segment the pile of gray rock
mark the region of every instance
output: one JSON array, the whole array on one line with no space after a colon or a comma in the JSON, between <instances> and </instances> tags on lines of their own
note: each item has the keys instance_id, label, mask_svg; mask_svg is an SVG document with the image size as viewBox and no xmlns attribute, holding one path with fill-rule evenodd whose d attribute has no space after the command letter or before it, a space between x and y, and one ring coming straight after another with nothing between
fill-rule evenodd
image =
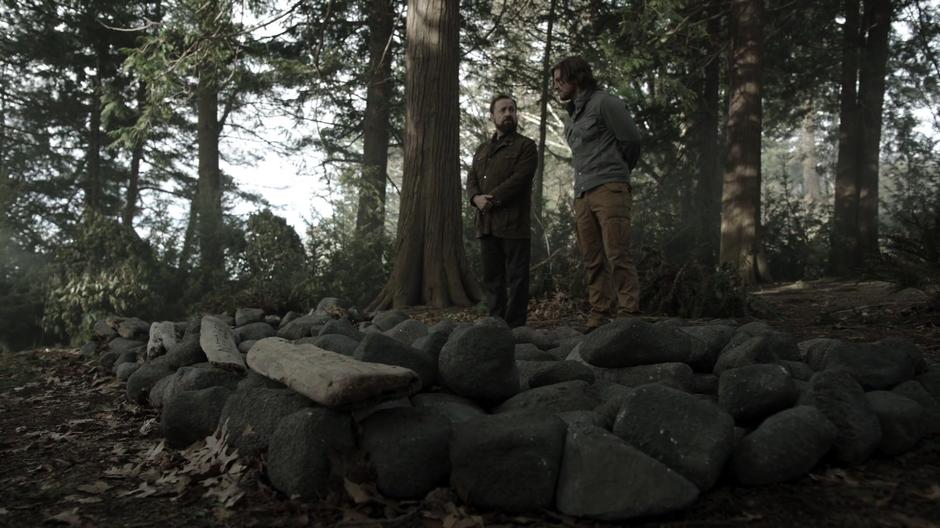
<instances>
[{"instance_id":1,"label":"pile of gray rock","mask_svg":"<svg viewBox=\"0 0 940 528\"><path fill-rule=\"evenodd\" d=\"M928 365L917 346L905 338L890 338L863 344L830 339L799 340L762 323L617 320L586 335L564 326L552 329L508 328L502 321L486 317L472 324L443 321L429 327L400 311L377 312L369 321L352 323L331 297L306 315L290 313L281 318L253 308L182 323L113 318L96 323L97 340L82 350L126 382L127 399L162 409L161 429L169 446L181 448L207 436L224 424L230 444L247 457L263 453L270 482L286 495L314 500L365 459L380 492L393 499L419 499L435 488L450 485L469 506L508 512L536 512L549 508L578 517L612 521L662 514L685 508L723 480L756 486L796 479L822 464L855 465L873 456L891 456L913 449L924 436L940 433L940 366Z\"/></svg>"}]
</instances>

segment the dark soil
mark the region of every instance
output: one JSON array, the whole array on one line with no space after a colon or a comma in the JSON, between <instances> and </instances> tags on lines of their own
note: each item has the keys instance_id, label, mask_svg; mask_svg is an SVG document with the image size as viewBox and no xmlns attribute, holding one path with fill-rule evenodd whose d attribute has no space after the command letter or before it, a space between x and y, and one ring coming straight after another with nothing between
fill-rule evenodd
<instances>
[{"instance_id":1,"label":"dark soil","mask_svg":"<svg viewBox=\"0 0 940 528\"><path fill-rule=\"evenodd\" d=\"M159 436L156 411L126 403L121 384L71 349L42 349L0 355L0 526L30 527L43 525L144 527L249 526L469 527L474 526L601 526L551 513L524 518L472 511L457 505L448 490L438 490L419 502L394 502L381 499L368 484L340 483L335 493L319 504L306 504L280 496L268 486L262 475L263 460L236 460L224 447L210 441L181 452L164 450ZM925 440L915 451L893 459L875 459L851 469L826 465L793 483L751 488L724 482L687 511L671 516L634 524L640 526L940 526L940 440ZM889 283L820 282L789 284L757 292L757 309L772 325L805 338L826 336L867 342L889 335L908 336L919 344L930 361L940 362L940 302L912 291L895 292ZM581 317L570 312L570 303L553 299L533 311L533 326L582 323ZM474 317L469 311L416 312L424 320Z\"/></svg>"}]
</instances>

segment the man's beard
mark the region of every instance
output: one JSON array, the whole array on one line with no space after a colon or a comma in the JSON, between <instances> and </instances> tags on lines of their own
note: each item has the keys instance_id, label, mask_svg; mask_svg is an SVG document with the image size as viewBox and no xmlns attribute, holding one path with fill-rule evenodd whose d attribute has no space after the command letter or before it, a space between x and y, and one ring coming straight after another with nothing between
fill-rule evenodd
<instances>
[{"instance_id":1,"label":"man's beard","mask_svg":"<svg viewBox=\"0 0 940 528\"><path fill-rule=\"evenodd\" d=\"M515 132L517 128L517 122L513 120L508 121L504 121L496 125L497 130L502 134L507 134Z\"/></svg>"}]
</instances>

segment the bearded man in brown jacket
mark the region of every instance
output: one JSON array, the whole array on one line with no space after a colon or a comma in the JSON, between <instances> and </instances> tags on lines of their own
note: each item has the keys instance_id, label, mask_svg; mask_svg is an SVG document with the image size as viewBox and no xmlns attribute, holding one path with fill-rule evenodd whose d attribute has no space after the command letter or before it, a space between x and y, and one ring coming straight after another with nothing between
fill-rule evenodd
<instances>
[{"instance_id":1,"label":"bearded man in brown jacket","mask_svg":"<svg viewBox=\"0 0 940 528\"><path fill-rule=\"evenodd\" d=\"M532 140L517 133L518 124L516 102L511 96L501 94L494 97L490 103L489 116L496 129L492 137L477 149L467 179L467 196L476 210L476 228L481 247L485 301L490 315L503 318L512 328L526 324L529 283L531 188L537 162L537 148Z\"/></svg>"}]
</instances>

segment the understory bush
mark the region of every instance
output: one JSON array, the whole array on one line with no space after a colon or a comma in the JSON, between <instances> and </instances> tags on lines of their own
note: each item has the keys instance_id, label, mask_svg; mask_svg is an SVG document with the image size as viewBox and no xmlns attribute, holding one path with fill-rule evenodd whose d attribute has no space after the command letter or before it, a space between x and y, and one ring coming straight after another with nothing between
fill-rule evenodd
<instances>
[{"instance_id":1,"label":"understory bush","mask_svg":"<svg viewBox=\"0 0 940 528\"><path fill-rule=\"evenodd\" d=\"M94 321L109 314L132 315L147 319L161 313L164 299L160 292L161 277L150 246L137 235L133 228L125 226L116 220L91 211L86 211L71 233L62 233L68 242L62 245L53 264L46 300L43 327L49 333L69 340L74 343L89 339Z\"/></svg>"}]
</instances>

